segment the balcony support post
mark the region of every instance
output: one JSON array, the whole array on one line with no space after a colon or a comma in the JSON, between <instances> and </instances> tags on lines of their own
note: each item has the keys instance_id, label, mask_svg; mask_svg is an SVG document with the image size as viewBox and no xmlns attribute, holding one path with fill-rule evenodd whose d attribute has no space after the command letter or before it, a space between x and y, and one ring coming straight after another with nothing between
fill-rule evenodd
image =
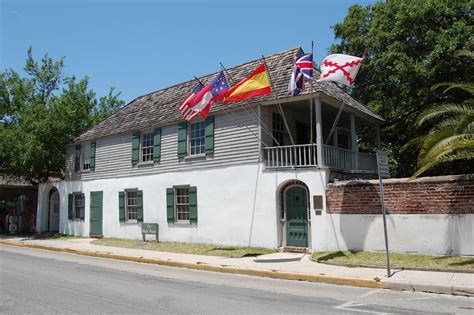
<instances>
[{"instance_id":1,"label":"balcony support post","mask_svg":"<svg viewBox=\"0 0 474 315\"><path fill-rule=\"evenodd\" d=\"M350 119L351 139L351 147L353 154L353 164L355 168L355 170L359 170L358 161L358 153L357 136L356 132L355 115L352 113L350 113Z\"/></svg>"},{"instance_id":2,"label":"balcony support post","mask_svg":"<svg viewBox=\"0 0 474 315\"><path fill-rule=\"evenodd\" d=\"M317 155L317 160L318 166L322 166L326 164L325 163L323 156L323 143L322 124L321 103L321 101L319 97L314 98L315 114L316 133Z\"/></svg>"}]
</instances>

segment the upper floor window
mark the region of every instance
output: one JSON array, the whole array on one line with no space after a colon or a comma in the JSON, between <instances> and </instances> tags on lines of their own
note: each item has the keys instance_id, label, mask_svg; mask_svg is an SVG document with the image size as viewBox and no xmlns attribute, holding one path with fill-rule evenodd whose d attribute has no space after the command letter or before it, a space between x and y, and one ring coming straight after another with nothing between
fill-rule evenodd
<instances>
[{"instance_id":1,"label":"upper floor window","mask_svg":"<svg viewBox=\"0 0 474 315\"><path fill-rule=\"evenodd\" d=\"M84 170L90 170L90 143L88 142L82 145L81 164L81 169Z\"/></svg>"},{"instance_id":2,"label":"upper floor window","mask_svg":"<svg viewBox=\"0 0 474 315\"><path fill-rule=\"evenodd\" d=\"M350 130L346 128L338 127L337 130L337 140L338 146L339 148L350 149L351 145L351 137Z\"/></svg>"},{"instance_id":3,"label":"upper floor window","mask_svg":"<svg viewBox=\"0 0 474 315\"><path fill-rule=\"evenodd\" d=\"M87 141L87 142L80 144L75 145L74 160L74 171L77 172L84 171L95 170L96 145L95 141Z\"/></svg>"},{"instance_id":4,"label":"upper floor window","mask_svg":"<svg viewBox=\"0 0 474 315\"><path fill-rule=\"evenodd\" d=\"M205 154L205 121L200 121L202 122L198 122L192 123L190 124L189 133L189 151L191 156Z\"/></svg>"},{"instance_id":5,"label":"upper floor window","mask_svg":"<svg viewBox=\"0 0 474 315\"><path fill-rule=\"evenodd\" d=\"M141 145L141 161L144 162L153 161L154 140L154 135L153 131L148 133L144 133L142 134Z\"/></svg>"},{"instance_id":6,"label":"upper floor window","mask_svg":"<svg viewBox=\"0 0 474 315\"><path fill-rule=\"evenodd\" d=\"M204 121L201 120L193 123L184 122L178 123L178 141L177 154L179 158L193 157L203 157L207 155L214 155L214 117L209 117Z\"/></svg>"},{"instance_id":7,"label":"upper floor window","mask_svg":"<svg viewBox=\"0 0 474 315\"><path fill-rule=\"evenodd\" d=\"M282 117L279 113L272 113L272 129L273 137L276 139L273 139L273 146L277 146L279 144L280 146L284 144L284 123ZM277 139L278 143L274 140Z\"/></svg>"}]
</instances>

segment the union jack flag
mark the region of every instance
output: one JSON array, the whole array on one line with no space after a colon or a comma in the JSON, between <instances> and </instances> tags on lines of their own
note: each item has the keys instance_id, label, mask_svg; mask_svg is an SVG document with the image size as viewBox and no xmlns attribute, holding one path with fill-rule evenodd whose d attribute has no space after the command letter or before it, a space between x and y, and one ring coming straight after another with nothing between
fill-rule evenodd
<instances>
[{"instance_id":1,"label":"union jack flag","mask_svg":"<svg viewBox=\"0 0 474 315\"><path fill-rule=\"evenodd\" d=\"M305 54L296 57L295 65L300 68L303 74L305 82L306 81L310 81L313 75L313 55L311 54Z\"/></svg>"}]
</instances>

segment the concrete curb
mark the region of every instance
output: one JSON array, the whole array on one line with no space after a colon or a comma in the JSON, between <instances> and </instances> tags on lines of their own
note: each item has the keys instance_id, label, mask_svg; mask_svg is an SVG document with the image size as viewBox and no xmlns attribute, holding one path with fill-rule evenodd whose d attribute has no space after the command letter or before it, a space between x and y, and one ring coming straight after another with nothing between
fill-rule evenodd
<instances>
[{"instance_id":1,"label":"concrete curb","mask_svg":"<svg viewBox=\"0 0 474 315\"><path fill-rule=\"evenodd\" d=\"M210 264L197 262L178 261L174 260L157 258L148 258L141 256L132 256L99 251L80 250L70 248L36 244L32 243L0 240L0 244L13 246L33 248L88 256L122 260L176 267L199 270L264 277L287 280L293 280L355 286L357 287L380 288L396 290L401 290L469 296L474 296L474 288L464 288L448 286L399 282L387 280L372 279L352 277L347 277L301 273L284 271L255 269L231 266Z\"/></svg>"}]
</instances>

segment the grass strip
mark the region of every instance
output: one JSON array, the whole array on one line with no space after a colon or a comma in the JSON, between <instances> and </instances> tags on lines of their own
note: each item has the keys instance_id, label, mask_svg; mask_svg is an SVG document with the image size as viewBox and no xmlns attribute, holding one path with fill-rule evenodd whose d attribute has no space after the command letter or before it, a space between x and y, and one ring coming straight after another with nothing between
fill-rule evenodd
<instances>
[{"instance_id":1,"label":"grass strip","mask_svg":"<svg viewBox=\"0 0 474 315\"><path fill-rule=\"evenodd\" d=\"M445 270L464 271L474 271L474 257L454 256L440 256L405 253L390 253L390 262L392 268ZM327 251L325 252L314 252L312 255L313 260L322 263L326 262L331 263L355 266L364 266L385 267L385 253L381 252L351 251L341 251L331 252Z\"/></svg>"},{"instance_id":2,"label":"grass strip","mask_svg":"<svg viewBox=\"0 0 474 315\"><path fill-rule=\"evenodd\" d=\"M241 247L225 246L205 244L184 243L170 242L162 242L158 243L151 241L144 242L139 240L128 240L113 238L104 238L93 241L92 244L98 245L128 248L159 251L179 253L212 256L217 256L238 258L242 257L255 256L277 252L275 250L266 248L252 247Z\"/></svg>"}]
</instances>

